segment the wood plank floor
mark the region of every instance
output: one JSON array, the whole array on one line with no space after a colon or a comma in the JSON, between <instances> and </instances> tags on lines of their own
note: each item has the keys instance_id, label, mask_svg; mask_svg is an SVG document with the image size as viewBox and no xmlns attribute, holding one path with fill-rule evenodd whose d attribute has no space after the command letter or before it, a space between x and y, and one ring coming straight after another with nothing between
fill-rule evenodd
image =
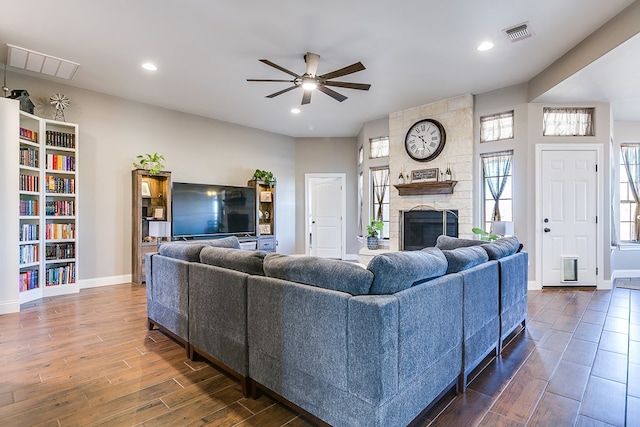
<instances>
[{"instance_id":1,"label":"wood plank floor","mask_svg":"<svg viewBox=\"0 0 640 427\"><path fill-rule=\"evenodd\" d=\"M147 332L145 288L130 284L83 290L78 294L44 299L23 306L20 313L0 316L0 418L3 426L130 426L134 425L155 426L212 425L217 426L312 426L304 418L264 396L256 400L243 398L238 382L204 362L187 360L183 348L157 330ZM449 426L573 426L640 425L640 291L616 289L612 291L557 290L530 292L528 328L514 337L501 357L488 360L488 367L480 372L463 395L444 397L421 421L420 425Z\"/></svg>"}]
</instances>

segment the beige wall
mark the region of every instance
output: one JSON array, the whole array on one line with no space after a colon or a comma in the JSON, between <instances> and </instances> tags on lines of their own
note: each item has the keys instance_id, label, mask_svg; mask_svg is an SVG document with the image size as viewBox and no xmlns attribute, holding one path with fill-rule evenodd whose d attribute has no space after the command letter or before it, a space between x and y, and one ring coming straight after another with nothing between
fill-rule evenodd
<instances>
[{"instance_id":1,"label":"beige wall","mask_svg":"<svg viewBox=\"0 0 640 427\"><path fill-rule=\"evenodd\" d=\"M293 138L228 123L150 106L9 72L7 80L11 89L27 89L37 107L35 114L53 119L54 111L48 106L48 98L58 91L70 97L71 105L65 112L67 122L79 123L80 134L79 147L80 172L79 183L79 280L106 284L125 280L131 272L131 175L132 163L137 154L158 152L166 156L166 169L171 171L173 181L244 185L257 168L273 171L278 180L277 207L278 252L289 253L295 252L295 143Z\"/></svg>"},{"instance_id":2,"label":"beige wall","mask_svg":"<svg viewBox=\"0 0 640 427\"><path fill-rule=\"evenodd\" d=\"M305 238L306 234L304 228L305 222L304 218L305 206L305 173L346 173L346 218L346 246L345 250L347 255L354 255L358 253L357 228L357 172L356 168L357 138L300 138L295 140L295 210L296 232L295 253L305 253Z\"/></svg>"}]
</instances>

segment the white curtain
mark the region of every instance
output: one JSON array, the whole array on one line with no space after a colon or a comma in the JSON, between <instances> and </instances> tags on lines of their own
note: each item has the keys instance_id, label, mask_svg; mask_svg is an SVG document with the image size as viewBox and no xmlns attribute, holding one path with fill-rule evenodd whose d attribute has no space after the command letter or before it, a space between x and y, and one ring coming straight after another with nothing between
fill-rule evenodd
<instances>
[{"instance_id":1,"label":"white curtain","mask_svg":"<svg viewBox=\"0 0 640 427\"><path fill-rule=\"evenodd\" d=\"M487 184L494 200L494 207L491 222L501 221L501 216L499 206L499 201L511 172L511 164L513 152L512 150L482 155L483 173L485 181Z\"/></svg>"},{"instance_id":2,"label":"white curtain","mask_svg":"<svg viewBox=\"0 0 640 427\"><path fill-rule=\"evenodd\" d=\"M543 110L543 135L548 136L590 136L594 135L593 130L593 108L561 108L545 107Z\"/></svg>"},{"instance_id":3,"label":"white curtain","mask_svg":"<svg viewBox=\"0 0 640 427\"><path fill-rule=\"evenodd\" d=\"M493 115L481 117L480 120L480 142L487 142L513 138L513 126L514 112L510 111Z\"/></svg>"},{"instance_id":4,"label":"white curtain","mask_svg":"<svg viewBox=\"0 0 640 427\"><path fill-rule=\"evenodd\" d=\"M621 144L621 151L624 164L627 174L631 193L636 203L635 218L635 226L634 241L640 241L640 199L639 195L640 191L640 144Z\"/></svg>"},{"instance_id":5,"label":"white curtain","mask_svg":"<svg viewBox=\"0 0 640 427\"><path fill-rule=\"evenodd\" d=\"M389 184L389 168L382 168L380 169L374 169L372 174L373 182L374 194L376 205L374 216L377 221L383 221L383 203Z\"/></svg>"}]
</instances>

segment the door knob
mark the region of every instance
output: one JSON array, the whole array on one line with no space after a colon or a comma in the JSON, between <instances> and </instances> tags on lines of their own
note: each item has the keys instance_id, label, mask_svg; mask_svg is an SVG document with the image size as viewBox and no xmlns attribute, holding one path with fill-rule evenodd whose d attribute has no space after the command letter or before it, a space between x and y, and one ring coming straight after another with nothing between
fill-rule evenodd
<instances>
[{"instance_id":1,"label":"door knob","mask_svg":"<svg viewBox=\"0 0 640 427\"><path fill-rule=\"evenodd\" d=\"M546 227L544 228L544 232L548 233L548 232L552 231L548 228Z\"/></svg>"}]
</instances>

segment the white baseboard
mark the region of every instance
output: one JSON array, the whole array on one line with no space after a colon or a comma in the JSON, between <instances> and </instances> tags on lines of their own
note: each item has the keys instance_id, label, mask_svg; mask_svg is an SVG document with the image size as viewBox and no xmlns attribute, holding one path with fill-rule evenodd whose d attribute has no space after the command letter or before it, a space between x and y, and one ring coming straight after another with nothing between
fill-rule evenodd
<instances>
[{"instance_id":1,"label":"white baseboard","mask_svg":"<svg viewBox=\"0 0 640 427\"><path fill-rule=\"evenodd\" d=\"M126 283L130 283L132 279L132 274L124 274L126 275L115 276L96 278L81 280L79 282L79 288L82 289L92 288Z\"/></svg>"},{"instance_id":2,"label":"white baseboard","mask_svg":"<svg viewBox=\"0 0 640 427\"><path fill-rule=\"evenodd\" d=\"M614 270L611 277L611 281L612 281L618 278L635 278L640 277L640 270Z\"/></svg>"},{"instance_id":3,"label":"white baseboard","mask_svg":"<svg viewBox=\"0 0 640 427\"><path fill-rule=\"evenodd\" d=\"M20 310L20 304L18 300L14 301L7 301L0 303L0 315L14 313L18 313Z\"/></svg>"},{"instance_id":4,"label":"white baseboard","mask_svg":"<svg viewBox=\"0 0 640 427\"><path fill-rule=\"evenodd\" d=\"M359 261L358 254L345 254L344 259L344 260L351 261Z\"/></svg>"}]
</instances>

